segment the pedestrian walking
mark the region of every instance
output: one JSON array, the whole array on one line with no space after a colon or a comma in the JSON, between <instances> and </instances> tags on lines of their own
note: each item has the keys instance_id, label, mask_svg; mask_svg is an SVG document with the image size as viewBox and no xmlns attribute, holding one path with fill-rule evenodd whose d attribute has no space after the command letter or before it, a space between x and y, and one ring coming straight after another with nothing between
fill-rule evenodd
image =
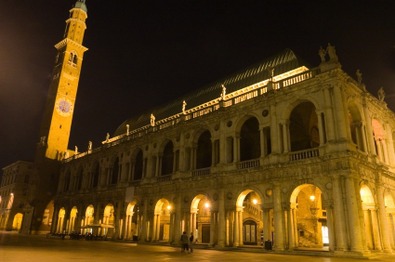
<instances>
[{"instance_id":1,"label":"pedestrian walking","mask_svg":"<svg viewBox=\"0 0 395 262\"><path fill-rule=\"evenodd\" d=\"M189 238L186 232L184 231L182 235L181 236L180 243L181 241L181 252L189 252Z\"/></svg>"},{"instance_id":2,"label":"pedestrian walking","mask_svg":"<svg viewBox=\"0 0 395 262\"><path fill-rule=\"evenodd\" d=\"M193 251L194 237L193 232L191 232L191 234L189 238L189 247L190 253L193 253Z\"/></svg>"}]
</instances>

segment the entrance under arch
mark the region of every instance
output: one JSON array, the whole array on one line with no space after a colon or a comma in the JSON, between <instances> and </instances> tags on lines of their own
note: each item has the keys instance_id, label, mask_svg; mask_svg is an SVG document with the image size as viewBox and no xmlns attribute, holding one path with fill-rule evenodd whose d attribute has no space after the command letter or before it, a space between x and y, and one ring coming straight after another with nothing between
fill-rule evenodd
<instances>
[{"instance_id":1,"label":"entrance under arch","mask_svg":"<svg viewBox=\"0 0 395 262\"><path fill-rule=\"evenodd\" d=\"M170 240L170 222L171 212L173 208L170 203L167 199L161 198L156 204L154 212L153 231L153 240L156 241L164 241L166 242Z\"/></svg>"},{"instance_id":2,"label":"entrance under arch","mask_svg":"<svg viewBox=\"0 0 395 262\"><path fill-rule=\"evenodd\" d=\"M233 246L246 245L262 245L263 239L262 240L264 227L263 220L263 212L261 207L262 203L261 197L254 191L250 189L242 191L239 196L236 203L236 210L234 232L233 231L234 239Z\"/></svg>"},{"instance_id":3,"label":"entrance under arch","mask_svg":"<svg viewBox=\"0 0 395 262\"><path fill-rule=\"evenodd\" d=\"M194 234L195 239L200 243L210 243L211 233L211 203L207 197L202 194L198 194L200 195L195 196L191 203L190 213L191 215L190 220L191 230Z\"/></svg>"},{"instance_id":4,"label":"entrance under arch","mask_svg":"<svg viewBox=\"0 0 395 262\"><path fill-rule=\"evenodd\" d=\"M139 208L136 204L135 202L130 202L127 207L126 209L126 213L125 228L124 237L125 239L134 240L134 241L138 240L138 236L140 232L139 232L142 225L141 224L140 213Z\"/></svg>"},{"instance_id":5,"label":"entrance under arch","mask_svg":"<svg viewBox=\"0 0 395 262\"><path fill-rule=\"evenodd\" d=\"M293 230L295 238L294 247L310 248L323 248L329 246L329 241L327 221L326 212L323 208L322 201L322 191L316 186L312 184L304 184L297 187L292 193L290 202L293 212L290 213L294 216Z\"/></svg>"},{"instance_id":6,"label":"entrance under arch","mask_svg":"<svg viewBox=\"0 0 395 262\"><path fill-rule=\"evenodd\" d=\"M12 230L17 230L18 232L21 228L23 219L23 214L21 213L17 213L14 217L12 226Z\"/></svg>"}]
</instances>

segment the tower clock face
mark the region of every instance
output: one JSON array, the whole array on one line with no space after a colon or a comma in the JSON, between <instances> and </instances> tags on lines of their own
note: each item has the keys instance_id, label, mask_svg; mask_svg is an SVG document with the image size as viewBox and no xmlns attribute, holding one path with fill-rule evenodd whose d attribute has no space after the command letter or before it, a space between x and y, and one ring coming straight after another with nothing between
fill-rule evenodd
<instances>
[{"instance_id":1,"label":"tower clock face","mask_svg":"<svg viewBox=\"0 0 395 262\"><path fill-rule=\"evenodd\" d=\"M56 103L56 110L60 115L64 116L68 116L72 113L72 109L73 109L72 103L70 100L63 98L59 99L58 99Z\"/></svg>"}]
</instances>

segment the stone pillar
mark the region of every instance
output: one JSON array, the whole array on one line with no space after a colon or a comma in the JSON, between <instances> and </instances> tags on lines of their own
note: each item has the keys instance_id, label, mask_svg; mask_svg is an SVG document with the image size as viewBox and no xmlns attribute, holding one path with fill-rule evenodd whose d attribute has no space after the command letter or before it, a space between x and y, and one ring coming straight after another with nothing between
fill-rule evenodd
<instances>
[{"instance_id":1,"label":"stone pillar","mask_svg":"<svg viewBox=\"0 0 395 262\"><path fill-rule=\"evenodd\" d=\"M235 215L234 226L234 237L233 246L236 247L240 246L240 229L239 231L240 223L240 215L242 207L236 207Z\"/></svg>"},{"instance_id":2,"label":"stone pillar","mask_svg":"<svg viewBox=\"0 0 395 262\"><path fill-rule=\"evenodd\" d=\"M389 252L391 251L390 241L389 240L389 235L392 230L389 226L388 220L386 214L384 199L384 189L380 184L377 188L377 192L378 210L378 215L380 228L380 232L382 232L382 239L383 247L384 251Z\"/></svg>"},{"instance_id":3,"label":"stone pillar","mask_svg":"<svg viewBox=\"0 0 395 262\"><path fill-rule=\"evenodd\" d=\"M274 244L273 249L276 250L284 250L284 232L283 228L284 222L284 218L282 205L281 194L281 190L280 185L274 185L273 191L274 211Z\"/></svg>"},{"instance_id":4,"label":"stone pillar","mask_svg":"<svg viewBox=\"0 0 395 262\"><path fill-rule=\"evenodd\" d=\"M332 193L333 191L334 219L334 227L336 244L335 251L343 251L347 250L346 229L345 217L343 199L342 185L339 177L334 175L333 180L333 188Z\"/></svg>"},{"instance_id":5,"label":"stone pillar","mask_svg":"<svg viewBox=\"0 0 395 262\"><path fill-rule=\"evenodd\" d=\"M236 133L234 143L234 162L236 162L236 163L240 161L240 134L238 133Z\"/></svg>"},{"instance_id":6,"label":"stone pillar","mask_svg":"<svg viewBox=\"0 0 395 262\"><path fill-rule=\"evenodd\" d=\"M335 126L333 113L333 109L331 91L327 88L326 87L324 91L325 103L325 115L326 123L325 127L327 128L327 140L330 141L334 141L336 138L336 133L334 128Z\"/></svg>"},{"instance_id":7,"label":"stone pillar","mask_svg":"<svg viewBox=\"0 0 395 262\"><path fill-rule=\"evenodd\" d=\"M217 230L218 228L217 234L218 238L217 245L220 247L225 247L226 232L225 231L226 227L225 216L225 205L224 196L224 192L222 189L219 191L218 200L218 221Z\"/></svg>"},{"instance_id":8,"label":"stone pillar","mask_svg":"<svg viewBox=\"0 0 395 262\"><path fill-rule=\"evenodd\" d=\"M366 136L368 148L367 146L367 152L373 154L373 155L377 155L377 153L375 149L375 145L374 141L372 125L372 120L370 116L370 113L367 106L365 100L363 104L363 109L366 126L367 138Z\"/></svg>"},{"instance_id":9,"label":"stone pillar","mask_svg":"<svg viewBox=\"0 0 395 262\"><path fill-rule=\"evenodd\" d=\"M377 212L374 208L372 211L371 209L372 230L374 243L375 250L382 250L381 242L380 238L378 220L377 216Z\"/></svg>"},{"instance_id":10,"label":"stone pillar","mask_svg":"<svg viewBox=\"0 0 395 262\"><path fill-rule=\"evenodd\" d=\"M355 182L352 177L346 177L345 181L346 195L346 203L348 214L348 222L350 233L351 251L363 252L364 248L364 244L362 240L362 228L360 223L357 199L356 193Z\"/></svg>"},{"instance_id":11,"label":"stone pillar","mask_svg":"<svg viewBox=\"0 0 395 262\"><path fill-rule=\"evenodd\" d=\"M321 115L322 113L321 111L317 111L316 109L316 114L318 119L318 123L319 135L320 146L323 146L325 143L325 132L324 123L323 123Z\"/></svg>"},{"instance_id":12,"label":"stone pillar","mask_svg":"<svg viewBox=\"0 0 395 262\"><path fill-rule=\"evenodd\" d=\"M328 235L329 239L329 251L335 251L335 234L333 218L333 208L330 206L332 205L326 205L325 210L326 208L327 218Z\"/></svg>"},{"instance_id":13,"label":"stone pillar","mask_svg":"<svg viewBox=\"0 0 395 262\"><path fill-rule=\"evenodd\" d=\"M211 211L210 222L210 242L209 246L213 247L213 245L214 247L216 242L217 222L218 212L215 211Z\"/></svg>"},{"instance_id":14,"label":"stone pillar","mask_svg":"<svg viewBox=\"0 0 395 262\"><path fill-rule=\"evenodd\" d=\"M295 219L294 214L294 205L296 204L291 204L288 210L287 211L287 220L288 230L288 246L290 250L294 249L297 246L295 242L296 237L295 236L294 219Z\"/></svg>"},{"instance_id":15,"label":"stone pillar","mask_svg":"<svg viewBox=\"0 0 395 262\"><path fill-rule=\"evenodd\" d=\"M335 85L333 89L333 93L334 99L332 100L334 103L333 108L334 106L335 120L335 127L337 128L338 132L338 139L343 140L343 141L348 140L349 135L348 134L348 130L349 124L345 121L348 120L347 115L344 110L345 110L343 100L342 92L341 88L338 84L336 85Z\"/></svg>"}]
</instances>

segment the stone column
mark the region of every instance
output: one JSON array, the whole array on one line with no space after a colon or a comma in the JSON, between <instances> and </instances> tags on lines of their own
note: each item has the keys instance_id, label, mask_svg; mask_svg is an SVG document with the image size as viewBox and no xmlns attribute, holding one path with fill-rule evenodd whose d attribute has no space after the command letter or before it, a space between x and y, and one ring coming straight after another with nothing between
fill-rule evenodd
<instances>
[{"instance_id":1,"label":"stone column","mask_svg":"<svg viewBox=\"0 0 395 262\"><path fill-rule=\"evenodd\" d=\"M372 221L373 237L375 250L382 250L381 242L379 232L379 228L377 215L377 211L374 209L372 210L371 211L371 217Z\"/></svg>"},{"instance_id":2,"label":"stone column","mask_svg":"<svg viewBox=\"0 0 395 262\"><path fill-rule=\"evenodd\" d=\"M365 101L364 101L363 105L363 109L366 126L367 136L367 146L368 144L367 152L372 154L377 155L377 153L375 149L375 145L374 141L372 125L372 120L370 116L370 113Z\"/></svg>"},{"instance_id":3,"label":"stone column","mask_svg":"<svg viewBox=\"0 0 395 262\"><path fill-rule=\"evenodd\" d=\"M346 177L345 181L346 195L346 203L348 214L348 222L350 233L350 237L351 249L352 251L363 252L364 248L364 244L362 240L362 228L360 223L358 206L356 193L355 182L352 177Z\"/></svg>"},{"instance_id":4,"label":"stone column","mask_svg":"<svg viewBox=\"0 0 395 262\"><path fill-rule=\"evenodd\" d=\"M236 163L240 161L240 134L238 133L236 133L234 141L234 162L236 162Z\"/></svg>"},{"instance_id":5,"label":"stone column","mask_svg":"<svg viewBox=\"0 0 395 262\"><path fill-rule=\"evenodd\" d=\"M343 199L342 185L339 177L334 175L333 180L333 186L332 193L333 191L334 219L334 228L335 234L336 244L335 251L343 251L347 250L346 229L345 217Z\"/></svg>"},{"instance_id":6,"label":"stone column","mask_svg":"<svg viewBox=\"0 0 395 262\"><path fill-rule=\"evenodd\" d=\"M211 247L215 246L216 240L217 234L216 236L217 228L217 222L218 212L214 211L211 211L210 222L210 242L209 246L211 246Z\"/></svg>"},{"instance_id":7,"label":"stone column","mask_svg":"<svg viewBox=\"0 0 395 262\"><path fill-rule=\"evenodd\" d=\"M218 221L217 230L218 228L217 234L218 238L217 245L220 247L225 247L225 242L226 234L225 230L226 226L225 217L225 205L224 196L224 192L222 189L219 191L218 200Z\"/></svg>"},{"instance_id":8,"label":"stone column","mask_svg":"<svg viewBox=\"0 0 395 262\"><path fill-rule=\"evenodd\" d=\"M337 128L339 137L337 138L344 141L348 139L349 135L348 128L346 128L350 125L345 121L349 119L346 116L343 100L341 87L340 87L339 84L335 85L333 89L333 93L334 99L333 98L334 106L333 104L335 116L335 127Z\"/></svg>"},{"instance_id":9,"label":"stone column","mask_svg":"<svg viewBox=\"0 0 395 262\"><path fill-rule=\"evenodd\" d=\"M236 247L240 246L240 229L239 231L240 224L240 215L242 208L243 207L236 207L235 215L234 226L234 237L233 246Z\"/></svg>"},{"instance_id":10,"label":"stone column","mask_svg":"<svg viewBox=\"0 0 395 262\"><path fill-rule=\"evenodd\" d=\"M284 232L283 228L284 222L284 218L282 205L281 194L281 190L280 185L275 184L273 190L274 212L274 244L273 249L276 250L284 250Z\"/></svg>"},{"instance_id":11,"label":"stone column","mask_svg":"<svg viewBox=\"0 0 395 262\"><path fill-rule=\"evenodd\" d=\"M320 111L316 110L315 112L317 116L318 122L319 136L320 146L324 145L325 143L325 139L324 139L326 134L325 133L324 123L323 123L321 115L323 113Z\"/></svg>"},{"instance_id":12,"label":"stone column","mask_svg":"<svg viewBox=\"0 0 395 262\"><path fill-rule=\"evenodd\" d=\"M336 133L334 128L335 126L333 112L333 106L331 100L332 100L331 91L327 88L326 87L324 91L325 103L325 115L326 123L325 127L327 128L327 140L330 141L334 141L336 138Z\"/></svg>"},{"instance_id":13,"label":"stone column","mask_svg":"<svg viewBox=\"0 0 395 262\"><path fill-rule=\"evenodd\" d=\"M382 242L384 251L386 252L390 252L391 248L390 244L389 237L390 232L392 232L391 228L389 226L388 220L386 214L384 199L384 190L383 186L379 185L378 187L377 185L377 191L378 211L378 217L379 221L378 222L380 226L380 231L382 234L381 239L382 237Z\"/></svg>"}]
</instances>

